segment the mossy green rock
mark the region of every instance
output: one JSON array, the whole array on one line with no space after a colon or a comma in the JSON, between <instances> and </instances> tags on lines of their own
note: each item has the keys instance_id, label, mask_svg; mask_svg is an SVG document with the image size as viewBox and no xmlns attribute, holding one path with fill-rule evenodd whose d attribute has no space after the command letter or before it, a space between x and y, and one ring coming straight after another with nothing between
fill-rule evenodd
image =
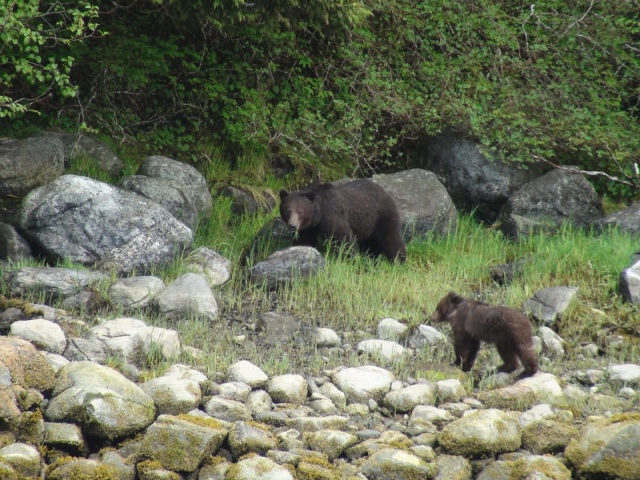
<instances>
[{"instance_id":1,"label":"mossy green rock","mask_svg":"<svg viewBox=\"0 0 640 480\"><path fill-rule=\"evenodd\" d=\"M21 477L31 478L39 476L41 463L42 461L40 454L36 448L30 445L23 443L15 443L7 446L0 449L0 461L11 466Z\"/></svg>"},{"instance_id":2,"label":"mossy green rock","mask_svg":"<svg viewBox=\"0 0 640 480\"><path fill-rule=\"evenodd\" d=\"M242 460L230 467L225 476L225 480L294 480L294 476L286 466L279 465L265 457L261 457L256 455L251 456Z\"/></svg>"},{"instance_id":3,"label":"mossy green rock","mask_svg":"<svg viewBox=\"0 0 640 480\"><path fill-rule=\"evenodd\" d=\"M324 430L317 432L305 433L303 437L305 442L310 449L316 451L326 454L330 461L339 456L348 448L356 444L359 440L355 435L337 430Z\"/></svg>"},{"instance_id":4,"label":"mossy green rock","mask_svg":"<svg viewBox=\"0 0 640 480\"><path fill-rule=\"evenodd\" d=\"M145 394L142 389L118 372L108 367L86 361L70 363L62 367L58 373L52 399L47 408L45 416L50 421L67 421L81 425L85 433L95 437L111 440L134 434L146 428L155 418L155 407L152 399Z\"/></svg>"},{"instance_id":5,"label":"mossy green rock","mask_svg":"<svg viewBox=\"0 0 640 480\"><path fill-rule=\"evenodd\" d=\"M142 454L156 461L165 468L179 472L192 472L197 469L207 456L214 454L227 436L227 430L213 428L194 421L187 420L185 415L179 418L168 415L161 415L146 431L142 442L141 449Z\"/></svg>"},{"instance_id":6,"label":"mossy green rock","mask_svg":"<svg viewBox=\"0 0 640 480\"><path fill-rule=\"evenodd\" d=\"M52 389L54 385L55 373L54 369L44 356L40 354L37 350L30 342L14 337L0 337L0 371L6 369L10 373L12 383L27 388L33 388L44 391Z\"/></svg>"},{"instance_id":7,"label":"mossy green rock","mask_svg":"<svg viewBox=\"0 0 640 480\"><path fill-rule=\"evenodd\" d=\"M565 450L565 456L573 464L580 475L587 476L609 476L625 480L636 479L640 478L640 414L620 414L588 424L582 428L577 436L570 442Z\"/></svg>"},{"instance_id":8,"label":"mossy green rock","mask_svg":"<svg viewBox=\"0 0 640 480\"><path fill-rule=\"evenodd\" d=\"M532 422L524 428L523 435L523 448L527 449L535 454L553 454L562 452L570 441L577 436L578 430L570 424L550 420L542 419Z\"/></svg>"},{"instance_id":9,"label":"mossy green rock","mask_svg":"<svg viewBox=\"0 0 640 480\"><path fill-rule=\"evenodd\" d=\"M268 430L250 422L236 422L229 432L228 442L234 457L238 458L248 453L253 453L264 454L269 450L276 448L276 442L274 436Z\"/></svg>"},{"instance_id":10,"label":"mossy green rock","mask_svg":"<svg viewBox=\"0 0 640 480\"><path fill-rule=\"evenodd\" d=\"M84 459L74 459L68 458L69 461L60 460L58 464L54 464L46 478L50 480L74 480L78 479L107 480L121 480L117 471L111 466L102 464L94 460Z\"/></svg>"},{"instance_id":11,"label":"mossy green rock","mask_svg":"<svg viewBox=\"0 0 640 480\"><path fill-rule=\"evenodd\" d=\"M364 464L362 468L362 473L370 480L411 480L430 479L434 477L438 469L435 464L428 463L407 451L389 448L377 452L370 457Z\"/></svg>"},{"instance_id":12,"label":"mossy green rock","mask_svg":"<svg viewBox=\"0 0 640 480\"><path fill-rule=\"evenodd\" d=\"M533 478L537 478L553 480L572 480L571 472L559 459L549 456L541 456L533 455L520 458L514 461L500 461L494 462L485 467L476 478L476 480L523 480Z\"/></svg>"},{"instance_id":13,"label":"mossy green rock","mask_svg":"<svg viewBox=\"0 0 640 480\"><path fill-rule=\"evenodd\" d=\"M4 480L17 480L19 479L18 475L13 468L9 465L5 463L0 461L0 477Z\"/></svg>"},{"instance_id":14,"label":"mossy green rock","mask_svg":"<svg viewBox=\"0 0 640 480\"><path fill-rule=\"evenodd\" d=\"M469 460L461 456L445 455L438 455L435 460L437 466L438 472L434 480L471 480L473 473L471 464Z\"/></svg>"},{"instance_id":15,"label":"mossy green rock","mask_svg":"<svg viewBox=\"0 0 640 480\"><path fill-rule=\"evenodd\" d=\"M528 410L537 403L536 393L529 387L522 387L510 386L502 388L480 392L477 399L482 402L487 408L493 408L506 410L523 411Z\"/></svg>"},{"instance_id":16,"label":"mossy green rock","mask_svg":"<svg viewBox=\"0 0 640 480\"><path fill-rule=\"evenodd\" d=\"M500 453L516 451L521 445L522 432L520 427L509 414L495 409L487 409L473 412L448 424L437 436L438 441L445 451L451 454L472 457L493 456Z\"/></svg>"}]
</instances>

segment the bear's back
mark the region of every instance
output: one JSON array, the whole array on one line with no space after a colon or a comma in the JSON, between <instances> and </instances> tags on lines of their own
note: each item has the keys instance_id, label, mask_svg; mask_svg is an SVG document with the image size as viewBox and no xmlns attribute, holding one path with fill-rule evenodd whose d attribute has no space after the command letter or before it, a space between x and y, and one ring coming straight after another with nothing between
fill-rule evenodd
<instances>
[{"instance_id":1,"label":"bear's back","mask_svg":"<svg viewBox=\"0 0 640 480\"><path fill-rule=\"evenodd\" d=\"M478 340L494 343L505 341L519 343L532 336L532 329L530 319L523 313L510 307L489 305L467 299L464 304L459 306L458 310L459 318L455 322L463 322L465 331Z\"/></svg>"}]
</instances>

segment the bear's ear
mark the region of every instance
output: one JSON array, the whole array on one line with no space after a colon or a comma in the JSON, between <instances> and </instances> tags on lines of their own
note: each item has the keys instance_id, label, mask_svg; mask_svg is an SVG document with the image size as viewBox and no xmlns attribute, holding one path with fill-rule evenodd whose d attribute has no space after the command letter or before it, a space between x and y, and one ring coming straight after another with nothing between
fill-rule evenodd
<instances>
[{"instance_id":1,"label":"bear's ear","mask_svg":"<svg viewBox=\"0 0 640 480\"><path fill-rule=\"evenodd\" d=\"M463 300L463 298L461 297L453 291L450 291L447 296L450 302L456 305L462 302Z\"/></svg>"},{"instance_id":2,"label":"bear's ear","mask_svg":"<svg viewBox=\"0 0 640 480\"><path fill-rule=\"evenodd\" d=\"M282 189L281 191L280 189L279 195L281 200L284 200L289 194L286 190Z\"/></svg>"},{"instance_id":3,"label":"bear's ear","mask_svg":"<svg viewBox=\"0 0 640 480\"><path fill-rule=\"evenodd\" d=\"M314 201L316 196L316 192L312 191L310 192L306 192L305 195L310 201Z\"/></svg>"}]
</instances>

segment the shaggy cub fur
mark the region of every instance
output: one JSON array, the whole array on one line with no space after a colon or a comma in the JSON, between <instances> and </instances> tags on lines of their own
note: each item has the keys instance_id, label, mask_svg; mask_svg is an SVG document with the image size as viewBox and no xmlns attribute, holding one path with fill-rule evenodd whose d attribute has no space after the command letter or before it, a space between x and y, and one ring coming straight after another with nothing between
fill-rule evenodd
<instances>
[{"instance_id":1,"label":"shaggy cub fur","mask_svg":"<svg viewBox=\"0 0 640 480\"><path fill-rule=\"evenodd\" d=\"M434 312L430 317L433 322L448 322L453 330L456 365L460 366L463 371L468 371L472 368L482 341L495 344L504 363L497 369L501 372L511 373L518 368L518 357L524 368L520 377L526 377L534 375L538 370L538 362L536 353L533 347L532 326L528 317L517 309L501 306L494 306L461 297L453 291L440 300Z\"/></svg>"}]
</instances>

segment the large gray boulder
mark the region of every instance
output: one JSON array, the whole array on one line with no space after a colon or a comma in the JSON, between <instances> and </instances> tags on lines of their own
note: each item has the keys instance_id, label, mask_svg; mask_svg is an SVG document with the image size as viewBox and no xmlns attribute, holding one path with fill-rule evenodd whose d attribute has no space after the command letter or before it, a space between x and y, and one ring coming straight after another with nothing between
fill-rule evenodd
<instances>
[{"instance_id":1,"label":"large gray boulder","mask_svg":"<svg viewBox=\"0 0 640 480\"><path fill-rule=\"evenodd\" d=\"M118 372L108 367L85 361L69 363L61 368L57 374L52 397L45 411L46 420L71 422L80 425L84 433L89 436L109 440L119 439L139 432L151 424L155 416L155 407L153 401L142 389Z\"/></svg>"},{"instance_id":2,"label":"large gray boulder","mask_svg":"<svg viewBox=\"0 0 640 480\"><path fill-rule=\"evenodd\" d=\"M34 293L42 293L49 298L65 298L73 295L90 286L98 283L107 280L108 276L102 273L89 271L66 268L32 267L24 267L9 273L7 279L12 293L18 295L22 295L29 292Z\"/></svg>"},{"instance_id":3,"label":"large gray boulder","mask_svg":"<svg viewBox=\"0 0 640 480\"><path fill-rule=\"evenodd\" d=\"M457 217L457 210L448 192L434 173L420 169L412 169L392 174L374 175L372 181L382 186L395 200L401 217L401 227L406 243L413 238L423 237L432 232L439 234L445 234L456 227Z\"/></svg>"},{"instance_id":4,"label":"large gray boulder","mask_svg":"<svg viewBox=\"0 0 640 480\"><path fill-rule=\"evenodd\" d=\"M134 192L163 206L176 218L192 230L196 228L200 218L208 218L212 211L212 199L205 178L193 167L184 163L162 156L149 156L144 160L135 176L125 177L120 184L120 188Z\"/></svg>"},{"instance_id":5,"label":"large gray boulder","mask_svg":"<svg viewBox=\"0 0 640 480\"><path fill-rule=\"evenodd\" d=\"M326 261L318 251L312 247L302 246L294 246L282 250L276 251L263 261L256 264L249 269L249 277L256 283L263 283L269 288L273 288L290 283L298 278L307 278L314 275L325 267Z\"/></svg>"},{"instance_id":6,"label":"large gray boulder","mask_svg":"<svg viewBox=\"0 0 640 480\"><path fill-rule=\"evenodd\" d=\"M0 144L0 197L11 196L22 197L32 190L53 180L62 175L64 168L64 148L62 143L59 139L40 136L36 136L22 140L12 140Z\"/></svg>"},{"instance_id":7,"label":"large gray boulder","mask_svg":"<svg viewBox=\"0 0 640 480\"><path fill-rule=\"evenodd\" d=\"M615 227L621 230L629 233L633 235L636 235L640 233L640 202L637 202L624 209L608 215L600 220L597 225L601 229L605 229L609 227Z\"/></svg>"},{"instance_id":8,"label":"large gray boulder","mask_svg":"<svg viewBox=\"0 0 640 480\"><path fill-rule=\"evenodd\" d=\"M428 137L409 153L410 164L426 169L434 173L447 190L457 208L467 212L474 210L478 218L487 221L495 220L507 199L522 186L541 174L541 168L532 165L526 169L506 164L490 157L477 143L470 140L453 136Z\"/></svg>"},{"instance_id":9,"label":"large gray boulder","mask_svg":"<svg viewBox=\"0 0 640 480\"><path fill-rule=\"evenodd\" d=\"M113 176L119 175L123 168L123 163L111 149L111 148L101 141L88 135L81 133L49 132L43 132L41 136L60 140L64 146L64 164L66 168L73 160L79 157L88 157L94 160L101 169Z\"/></svg>"},{"instance_id":10,"label":"large gray boulder","mask_svg":"<svg viewBox=\"0 0 640 480\"><path fill-rule=\"evenodd\" d=\"M98 264L102 268L121 273L128 273L134 270L143 271L172 259L175 254L190 246L192 241L192 232L161 206L140 196L88 178L74 175L65 175L31 192L23 200L20 223L26 237L39 247L48 256L54 259L64 258L86 265Z\"/></svg>"},{"instance_id":11,"label":"large gray boulder","mask_svg":"<svg viewBox=\"0 0 640 480\"><path fill-rule=\"evenodd\" d=\"M176 320L190 316L194 316L198 318L203 318L209 321L217 319L219 307L207 279L204 274L186 273L178 278L152 299L151 304L158 312L172 319Z\"/></svg>"},{"instance_id":12,"label":"large gray boulder","mask_svg":"<svg viewBox=\"0 0 640 480\"><path fill-rule=\"evenodd\" d=\"M603 217L604 213L601 201L594 188L583 176L560 169L555 169L528 183L510 197L499 216L500 228L507 237L515 239L535 231L556 232L563 223L569 223L578 228L585 228L594 225Z\"/></svg>"}]
</instances>

